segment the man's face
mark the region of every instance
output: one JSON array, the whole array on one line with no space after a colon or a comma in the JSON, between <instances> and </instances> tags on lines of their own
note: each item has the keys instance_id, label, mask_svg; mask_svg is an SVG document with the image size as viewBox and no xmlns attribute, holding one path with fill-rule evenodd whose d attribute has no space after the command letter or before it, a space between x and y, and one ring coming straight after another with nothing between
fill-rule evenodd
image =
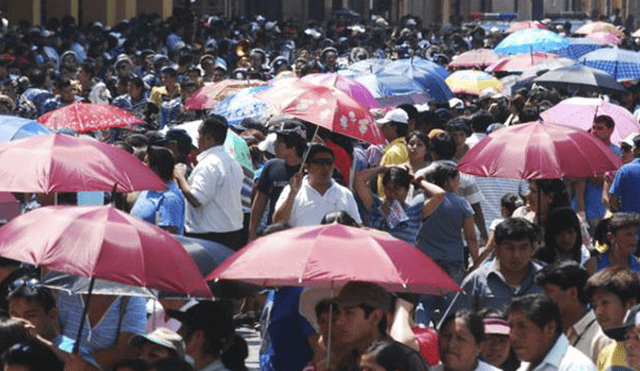
<instances>
[{"instance_id":1,"label":"man's face","mask_svg":"<svg viewBox=\"0 0 640 371\"><path fill-rule=\"evenodd\" d=\"M520 240L504 240L501 244L497 245L495 250L497 258L500 264L500 270L506 273L523 273L528 269L531 258L532 250L532 242L527 238Z\"/></svg>"},{"instance_id":2,"label":"man's face","mask_svg":"<svg viewBox=\"0 0 640 371\"><path fill-rule=\"evenodd\" d=\"M335 329L335 337L341 344L357 346L368 339L372 337L377 330L377 324L381 317L381 313L379 309L372 311L366 319L364 309L358 307L352 307L350 308L344 308L336 314Z\"/></svg>"},{"instance_id":3,"label":"man's face","mask_svg":"<svg viewBox=\"0 0 640 371\"><path fill-rule=\"evenodd\" d=\"M595 122L594 122L591 129L591 133L598 138L604 141L608 141L610 138L614 130L614 127L608 128L604 121L597 121Z\"/></svg>"},{"instance_id":4,"label":"man's face","mask_svg":"<svg viewBox=\"0 0 640 371\"><path fill-rule=\"evenodd\" d=\"M127 89L129 94L133 100L138 100L141 98L142 94L142 88L137 87L134 83L130 82L129 82L127 86Z\"/></svg>"},{"instance_id":5,"label":"man's face","mask_svg":"<svg viewBox=\"0 0 640 371\"><path fill-rule=\"evenodd\" d=\"M175 85L176 81L175 77L169 73L167 72L161 74L161 81L163 85L163 86L167 87Z\"/></svg>"},{"instance_id":6,"label":"man's face","mask_svg":"<svg viewBox=\"0 0 640 371\"><path fill-rule=\"evenodd\" d=\"M467 366L475 364L481 350L481 345L476 342L473 335L466 325L464 319L456 319L449 322L440 332L438 340L438 349L440 358L446 369L453 370L462 370Z\"/></svg>"},{"instance_id":7,"label":"man's face","mask_svg":"<svg viewBox=\"0 0 640 371\"><path fill-rule=\"evenodd\" d=\"M544 292L558 307L561 313L565 313L566 311L567 304L570 304L573 300L570 295L568 290L564 290L559 286L555 284L549 283L545 283L542 287Z\"/></svg>"},{"instance_id":8,"label":"man's face","mask_svg":"<svg viewBox=\"0 0 640 371\"><path fill-rule=\"evenodd\" d=\"M138 358L142 359L148 363L151 363L157 360L169 357L171 353L169 349L165 347L150 341L145 341L142 345L140 349L140 354Z\"/></svg>"},{"instance_id":9,"label":"man's face","mask_svg":"<svg viewBox=\"0 0 640 371\"><path fill-rule=\"evenodd\" d=\"M598 322L603 329L608 329L622 325L627 308L625 306L617 295L609 291L602 289L596 289L591 296L591 300L594 306L594 309Z\"/></svg>"},{"instance_id":10,"label":"man's face","mask_svg":"<svg viewBox=\"0 0 640 371\"><path fill-rule=\"evenodd\" d=\"M487 362L496 367L500 367L508 358L510 354L511 346L508 335L492 334L487 334L482 345L481 355Z\"/></svg>"},{"instance_id":11,"label":"man's face","mask_svg":"<svg viewBox=\"0 0 640 371\"><path fill-rule=\"evenodd\" d=\"M15 298L10 300L9 305L9 312L12 317L23 319L28 321L34 325L37 334L49 340L56 334L52 334L57 318L57 310L53 309L48 313L46 313L43 307L35 300L28 300L24 298Z\"/></svg>"},{"instance_id":12,"label":"man's face","mask_svg":"<svg viewBox=\"0 0 640 371\"><path fill-rule=\"evenodd\" d=\"M536 362L542 360L555 341L555 322L551 322L547 324L542 328L538 327L537 324L530 320L525 314L517 310L511 312L509 316L510 333L509 337L513 348L516 355L519 360L529 362Z\"/></svg>"},{"instance_id":13,"label":"man's face","mask_svg":"<svg viewBox=\"0 0 640 371\"><path fill-rule=\"evenodd\" d=\"M286 151L288 148L284 142L282 135L277 135L277 139L274 143L274 148L275 156L278 158L284 158Z\"/></svg>"},{"instance_id":14,"label":"man's face","mask_svg":"<svg viewBox=\"0 0 640 371\"><path fill-rule=\"evenodd\" d=\"M383 124L381 128L383 135L388 141L391 141L397 137L397 130L394 124L390 122Z\"/></svg>"},{"instance_id":15,"label":"man's face","mask_svg":"<svg viewBox=\"0 0 640 371\"><path fill-rule=\"evenodd\" d=\"M633 326L628 328L625 335L625 339L623 343L625 349L627 362L630 365L640 365L640 327Z\"/></svg>"},{"instance_id":16,"label":"man's face","mask_svg":"<svg viewBox=\"0 0 640 371\"><path fill-rule=\"evenodd\" d=\"M330 182L333 173L334 167L334 162L333 158L331 154L326 152L320 152L315 155L312 159L308 160L308 171L313 180L319 182L326 183Z\"/></svg>"}]
</instances>

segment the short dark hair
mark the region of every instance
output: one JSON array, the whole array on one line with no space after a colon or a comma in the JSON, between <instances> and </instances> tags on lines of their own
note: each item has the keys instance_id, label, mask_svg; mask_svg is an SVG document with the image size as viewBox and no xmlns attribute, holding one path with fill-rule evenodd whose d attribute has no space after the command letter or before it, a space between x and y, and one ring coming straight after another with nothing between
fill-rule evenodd
<instances>
[{"instance_id":1,"label":"short dark hair","mask_svg":"<svg viewBox=\"0 0 640 371\"><path fill-rule=\"evenodd\" d=\"M484 325L482 318L476 313L468 310L460 310L455 313L448 315L441 324L438 330L439 332L443 330L448 323L453 321L459 319L463 320L466 326L472 334L477 344L479 344L485 340L485 336Z\"/></svg>"},{"instance_id":2,"label":"short dark hair","mask_svg":"<svg viewBox=\"0 0 640 371\"><path fill-rule=\"evenodd\" d=\"M25 284L22 284L17 287L8 293L7 298L8 301L15 299L23 299L31 303L34 302L39 304L47 314L57 305L55 299L51 290L47 288L38 285L34 286ZM25 277L24 280L30 280L33 278Z\"/></svg>"},{"instance_id":3,"label":"short dark hair","mask_svg":"<svg viewBox=\"0 0 640 371\"><path fill-rule=\"evenodd\" d=\"M391 167L384 172L382 179L382 184L386 185L391 181L400 186L404 188L409 188L411 183L411 177L409 173L406 168L395 166Z\"/></svg>"},{"instance_id":4,"label":"short dark hair","mask_svg":"<svg viewBox=\"0 0 640 371\"><path fill-rule=\"evenodd\" d=\"M162 371L193 371L194 369L188 362L181 358L177 356L170 356L155 361L149 365L149 370Z\"/></svg>"},{"instance_id":5,"label":"short dark hair","mask_svg":"<svg viewBox=\"0 0 640 371\"><path fill-rule=\"evenodd\" d=\"M227 135L228 125L227 120L222 116L215 114L211 114L208 118L203 121L202 126L202 134L211 136L215 140L216 145L220 145L224 144Z\"/></svg>"},{"instance_id":6,"label":"short dark hair","mask_svg":"<svg viewBox=\"0 0 640 371\"><path fill-rule=\"evenodd\" d=\"M611 217L609 221L607 231L615 234L618 231L629 227L633 227L637 228L640 224L640 215L636 213L620 212L615 212Z\"/></svg>"},{"instance_id":7,"label":"short dark hair","mask_svg":"<svg viewBox=\"0 0 640 371\"><path fill-rule=\"evenodd\" d=\"M373 358L376 364L380 366L386 371L403 370L407 370L412 369L408 359L406 356L407 352L402 344L394 341L384 340L379 340L370 344L369 346L363 355L368 355Z\"/></svg>"},{"instance_id":8,"label":"short dark hair","mask_svg":"<svg viewBox=\"0 0 640 371\"><path fill-rule=\"evenodd\" d=\"M470 126L474 132L486 133L487 127L496 121L491 113L483 109L481 109L472 115L470 119Z\"/></svg>"},{"instance_id":9,"label":"short dark hair","mask_svg":"<svg viewBox=\"0 0 640 371\"><path fill-rule=\"evenodd\" d=\"M596 122L602 122L608 127L606 128L611 128L615 127L615 123L611 116L605 115L599 115L595 117L593 121Z\"/></svg>"},{"instance_id":10,"label":"short dark hair","mask_svg":"<svg viewBox=\"0 0 640 371\"><path fill-rule=\"evenodd\" d=\"M455 141L451 135L446 132L442 132L430 139L430 149L438 158L438 160L448 160L452 159L455 154L456 150L456 146Z\"/></svg>"},{"instance_id":11,"label":"short dark hair","mask_svg":"<svg viewBox=\"0 0 640 371\"><path fill-rule=\"evenodd\" d=\"M499 245L506 240L517 241L528 239L533 243L537 238L538 229L534 224L523 218L515 217L508 217L496 226L494 236L497 245Z\"/></svg>"},{"instance_id":12,"label":"short dark hair","mask_svg":"<svg viewBox=\"0 0 640 371\"><path fill-rule=\"evenodd\" d=\"M526 317L537 325L541 329L549 323L551 322L555 322L556 328L556 338L560 336L563 332L562 318L557 305L548 297L540 292L519 297L514 297L510 306L509 311L510 314L516 311L522 312Z\"/></svg>"},{"instance_id":13,"label":"short dark hair","mask_svg":"<svg viewBox=\"0 0 640 371\"><path fill-rule=\"evenodd\" d=\"M129 79L129 82L136 86L138 88L142 88L144 91L145 85L144 80L138 76L132 74Z\"/></svg>"},{"instance_id":14,"label":"short dark hair","mask_svg":"<svg viewBox=\"0 0 640 371\"><path fill-rule=\"evenodd\" d=\"M409 120L414 120L418 118L419 112L415 106L411 104L402 104L396 107L404 110L407 114L409 118Z\"/></svg>"},{"instance_id":15,"label":"short dark hair","mask_svg":"<svg viewBox=\"0 0 640 371\"><path fill-rule=\"evenodd\" d=\"M154 171L160 178L166 182L170 181L173 177L173 172L175 165L175 159L173 153L169 150L167 148L155 146L149 146L147 152L147 157L150 169Z\"/></svg>"},{"instance_id":16,"label":"short dark hair","mask_svg":"<svg viewBox=\"0 0 640 371\"><path fill-rule=\"evenodd\" d=\"M277 137L281 139L285 146L289 148L295 148L296 152L299 157L303 157L304 153L307 148L307 143L305 139L297 135L289 135L282 133L277 133Z\"/></svg>"},{"instance_id":17,"label":"short dark hair","mask_svg":"<svg viewBox=\"0 0 640 371\"><path fill-rule=\"evenodd\" d=\"M64 367L64 363L58 358L56 354L45 345L34 339L15 344L2 353L1 359L4 365L20 365L30 371L63 371Z\"/></svg>"},{"instance_id":18,"label":"short dark hair","mask_svg":"<svg viewBox=\"0 0 640 371\"><path fill-rule=\"evenodd\" d=\"M146 371L150 369L146 361L138 358L125 358L127 359L122 359L114 363L110 370L116 371L121 368L129 368L135 371Z\"/></svg>"},{"instance_id":19,"label":"short dark hair","mask_svg":"<svg viewBox=\"0 0 640 371\"><path fill-rule=\"evenodd\" d=\"M394 126L396 129L397 137L405 137L407 134L409 129L408 124L390 121L388 124Z\"/></svg>"},{"instance_id":20,"label":"short dark hair","mask_svg":"<svg viewBox=\"0 0 640 371\"><path fill-rule=\"evenodd\" d=\"M510 217L516 209L524 204L523 200L517 193L509 192L504 195L501 199L501 207L506 208Z\"/></svg>"},{"instance_id":21,"label":"short dark hair","mask_svg":"<svg viewBox=\"0 0 640 371\"><path fill-rule=\"evenodd\" d=\"M640 302L640 279L637 272L619 267L608 267L595 273L588 278L585 287L585 292L590 299L597 289L603 289L616 295L624 305L628 300L633 299L636 303Z\"/></svg>"},{"instance_id":22,"label":"short dark hair","mask_svg":"<svg viewBox=\"0 0 640 371\"><path fill-rule=\"evenodd\" d=\"M459 175L459 172L454 165L446 163L436 163L427 167L425 174L425 178L430 182L440 187L444 187L447 183L449 181Z\"/></svg>"},{"instance_id":23,"label":"short dark hair","mask_svg":"<svg viewBox=\"0 0 640 371\"><path fill-rule=\"evenodd\" d=\"M350 214L345 211L341 210L339 211L334 211L324 215L322 219L320 224L329 224L336 223L349 226L358 227L358 223L353 219Z\"/></svg>"},{"instance_id":24,"label":"short dark hair","mask_svg":"<svg viewBox=\"0 0 640 371\"><path fill-rule=\"evenodd\" d=\"M535 278L536 285L542 286L547 283L559 286L563 291L573 287L577 288L578 300L583 304L588 304L589 298L583 290L589 276L588 272L577 262L572 260L560 260L549 265L536 273Z\"/></svg>"},{"instance_id":25,"label":"short dark hair","mask_svg":"<svg viewBox=\"0 0 640 371\"><path fill-rule=\"evenodd\" d=\"M327 153L331 155L332 159L335 159L335 155L333 150L329 147L325 145L321 144L312 144L309 148L307 158L307 163L310 160L314 159L317 154L322 153Z\"/></svg>"},{"instance_id":26,"label":"short dark hair","mask_svg":"<svg viewBox=\"0 0 640 371\"><path fill-rule=\"evenodd\" d=\"M95 61L91 59L87 59L82 63L80 67L83 72L91 75L92 77L96 75L96 65Z\"/></svg>"}]
</instances>

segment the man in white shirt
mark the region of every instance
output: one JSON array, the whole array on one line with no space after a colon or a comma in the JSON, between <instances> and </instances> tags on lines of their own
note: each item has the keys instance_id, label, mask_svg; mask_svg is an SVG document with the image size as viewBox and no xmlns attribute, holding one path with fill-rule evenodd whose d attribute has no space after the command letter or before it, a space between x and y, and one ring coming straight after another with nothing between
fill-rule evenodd
<instances>
[{"instance_id":1,"label":"man in white shirt","mask_svg":"<svg viewBox=\"0 0 640 371\"><path fill-rule=\"evenodd\" d=\"M519 371L595 371L596 367L587 356L569 344L567 337L562 333L563 329L561 314L555 303L548 296L541 294L533 294L513 299L509 312L510 340L517 358L522 362Z\"/></svg>"},{"instance_id":2,"label":"man in white shirt","mask_svg":"<svg viewBox=\"0 0 640 371\"><path fill-rule=\"evenodd\" d=\"M276 203L273 222L287 222L294 227L301 226L318 225L326 214L336 211L346 211L358 224L362 223L354 197L350 190L336 183L332 176L334 168L334 153L329 147L319 144L315 144L310 147L305 167L309 174L303 177L301 173L292 177L289 185L285 187Z\"/></svg>"},{"instance_id":3,"label":"man in white shirt","mask_svg":"<svg viewBox=\"0 0 640 371\"><path fill-rule=\"evenodd\" d=\"M223 146L226 138L228 127L225 117L217 115L212 115L199 126L198 148L200 153L197 157L198 163L187 180L185 176L187 168L183 165L175 167L174 176L188 203L186 208L185 231L187 236L205 239L223 244L235 250L239 249L242 244L243 215L241 197L241 190L243 183L243 171L238 161L226 152Z\"/></svg>"}]
</instances>

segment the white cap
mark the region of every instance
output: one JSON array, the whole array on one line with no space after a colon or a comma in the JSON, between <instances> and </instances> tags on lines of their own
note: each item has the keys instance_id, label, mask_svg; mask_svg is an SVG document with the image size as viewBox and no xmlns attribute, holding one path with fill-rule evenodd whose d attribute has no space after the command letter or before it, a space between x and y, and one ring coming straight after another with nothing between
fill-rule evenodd
<instances>
[{"instance_id":1,"label":"white cap","mask_svg":"<svg viewBox=\"0 0 640 371\"><path fill-rule=\"evenodd\" d=\"M455 98L451 98L448 102L451 109L455 108L458 109L464 109L464 103L461 99L457 98L453 97Z\"/></svg>"},{"instance_id":2,"label":"white cap","mask_svg":"<svg viewBox=\"0 0 640 371\"><path fill-rule=\"evenodd\" d=\"M400 108L396 108L386 113L383 118L376 121L377 125L382 125L391 122L395 122L404 124L408 124L409 118L407 112Z\"/></svg>"},{"instance_id":3,"label":"white cap","mask_svg":"<svg viewBox=\"0 0 640 371\"><path fill-rule=\"evenodd\" d=\"M624 143L632 147L634 146L633 140L636 136L640 135L640 133L634 132L635 133L631 133L622 140L621 143Z\"/></svg>"},{"instance_id":4,"label":"white cap","mask_svg":"<svg viewBox=\"0 0 640 371\"><path fill-rule=\"evenodd\" d=\"M277 138L277 134L274 132L268 134L266 138L258 144L258 149L259 149L263 152L269 152L270 154L275 155L275 152L274 145Z\"/></svg>"}]
</instances>

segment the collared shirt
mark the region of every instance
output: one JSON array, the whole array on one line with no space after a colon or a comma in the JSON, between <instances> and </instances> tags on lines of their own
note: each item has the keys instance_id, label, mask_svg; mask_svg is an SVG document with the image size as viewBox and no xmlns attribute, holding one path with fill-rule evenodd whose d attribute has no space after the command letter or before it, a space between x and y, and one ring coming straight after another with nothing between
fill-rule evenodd
<instances>
[{"instance_id":1,"label":"collared shirt","mask_svg":"<svg viewBox=\"0 0 640 371\"><path fill-rule=\"evenodd\" d=\"M569 342L565 335L560 335L553 346L546 355L542 362L530 371L595 371L596 368L592 361L584 354L575 348L569 345ZM530 362L522 362L518 370L519 371L526 371L530 370Z\"/></svg>"},{"instance_id":2,"label":"collared shirt","mask_svg":"<svg viewBox=\"0 0 640 371\"><path fill-rule=\"evenodd\" d=\"M289 221L289 224L294 227L315 225L319 225L323 217L330 212L339 211L346 211L358 224L362 223L356 202L350 190L345 187L338 184L332 178L330 187L322 195L308 183L308 176L304 176L302 185L294 200ZM288 184L283 190L276 204L276 211L286 201L291 189Z\"/></svg>"},{"instance_id":3,"label":"collared shirt","mask_svg":"<svg viewBox=\"0 0 640 371\"><path fill-rule=\"evenodd\" d=\"M577 322L568 330L566 335L569 340L570 344L589 357L591 357L593 351L592 346L594 339L598 333L600 328L593 310L590 310Z\"/></svg>"},{"instance_id":4,"label":"collared shirt","mask_svg":"<svg viewBox=\"0 0 640 371\"><path fill-rule=\"evenodd\" d=\"M241 196L241 191L244 175L239 162L225 151L224 146L220 145L208 149L198 155L198 164L193 170L188 180L192 194L200 204L197 208L187 202L186 211L185 231L191 233L222 233L240 230L243 225L243 218Z\"/></svg>"},{"instance_id":5,"label":"collared shirt","mask_svg":"<svg viewBox=\"0 0 640 371\"><path fill-rule=\"evenodd\" d=\"M531 263L529 270L520 285L514 288L505 279L500 271L498 262L495 260L488 265L482 267L469 274L463 281L461 286L463 290L451 304L450 312L453 313L460 309L479 310L485 308L503 308L509 305L513 297L518 297L530 294L542 292L541 288L534 282L534 276L542 267L535 263Z\"/></svg>"}]
</instances>

